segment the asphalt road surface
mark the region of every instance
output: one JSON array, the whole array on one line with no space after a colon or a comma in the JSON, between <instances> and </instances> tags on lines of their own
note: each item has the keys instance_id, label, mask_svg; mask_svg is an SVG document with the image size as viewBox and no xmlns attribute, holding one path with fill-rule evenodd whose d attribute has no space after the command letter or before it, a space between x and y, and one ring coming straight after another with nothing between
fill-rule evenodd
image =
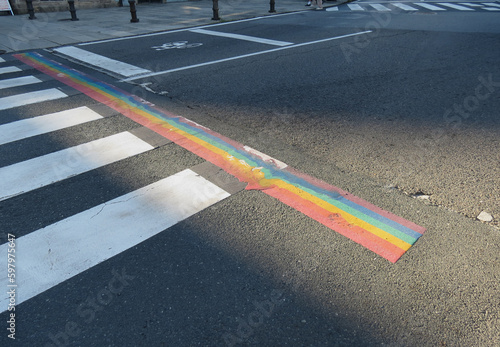
<instances>
[{"instance_id":1,"label":"asphalt road surface","mask_svg":"<svg viewBox=\"0 0 500 347\"><path fill-rule=\"evenodd\" d=\"M6 328L1 340L22 346L385 346L495 346L500 344L499 241L498 218L486 224L475 219L482 210L496 217L500 215L499 182L500 28L498 14L486 11L357 11L340 9L336 11L313 11L59 49L41 54L126 90L174 114L185 117L284 162L301 171L347 191L427 229L423 236L394 264L258 190L243 190L236 180L194 154L147 131L128 118L9 56L2 66L18 66L21 70L0 75L2 80L35 75L41 82L0 90L2 98L49 88L55 99L0 110L2 124L84 106L103 118L0 145L1 169L79 145L75 153L62 156L63 166L78 170L78 158L98 158L101 148L95 141L118 134L120 146L130 143L130 153L120 154L106 164L76 175L55 167L57 182L26 192L14 192L0 200L0 214L5 232L16 236L14 241L2 240L3 247L34 238L30 251L18 251L18 260L36 256L36 241L67 252L66 257L88 256L90 264L69 264L67 270L82 269L61 282L41 290L15 308L15 342ZM196 201L203 207L169 224L154 214L168 210L157 207L161 200L141 188L180 176L173 187L200 186L210 191L210 201ZM160 221L154 235L126 246L137 230ZM107 241L123 219L133 232L115 236L121 243L108 246ZM44 237L43 229L59 232L55 224L69 223L72 236ZM64 256L51 263L50 254L39 258L50 266L66 263ZM105 217L109 207L117 208L120 218ZM98 56L116 60L110 64L93 60ZM2 312L1 321L8 322L11 311ZM72 238L88 232L92 240ZM156 217L141 219L134 211ZM188 190L175 193L183 198L190 194Z\"/></svg>"},{"instance_id":2,"label":"asphalt road surface","mask_svg":"<svg viewBox=\"0 0 500 347\"><path fill-rule=\"evenodd\" d=\"M498 68L498 13L485 11L470 12L450 9L446 11L365 11L328 12L315 15L308 12L197 29L82 46L77 48L141 67L149 78L129 77L126 81L142 84L191 108L198 108L210 118L238 127L244 142L266 153L280 140L282 149L293 148L316 160L349 172L358 172L411 195L427 195L430 203L450 209L474 219L483 211L494 216L500 215L498 181L500 166L497 110L500 102L500 80ZM367 31L371 32L337 40L330 39ZM278 157L287 162L285 154L279 153ZM498 225L498 217L491 224Z\"/></svg>"}]
</instances>

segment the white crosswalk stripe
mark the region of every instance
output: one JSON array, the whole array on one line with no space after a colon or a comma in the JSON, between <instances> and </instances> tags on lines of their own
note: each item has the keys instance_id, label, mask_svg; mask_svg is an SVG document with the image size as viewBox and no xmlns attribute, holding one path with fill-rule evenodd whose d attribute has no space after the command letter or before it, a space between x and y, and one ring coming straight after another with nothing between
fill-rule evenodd
<instances>
[{"instance_id":1,"label":"white crosswalk stripe","mask_svg":"<svg viewBox=\"0 0 500 347\"><path fill-rule=\"evenodd\" d=\"M483 10L492 11L498 11L500 10L500 6L499 4L489 3L484 3L482 4L486 7L482 7Z\"/></svg>"},{"instance_id":2,"label":"white crosswalk stripe","mask_svg":"<svg viewBox=\"0 0 500 347\"><path fill-rule=\"evenodd\" d=\"M15 66L9 66L5 67L1 67L0 70L0 74L5 74L9 73L18 72L22 71L22 70Z\"/></svg>"},{"instance_id":3,"label":"white crosswalk stripe","mask_svg":"<svg viewBox=\"0 0 500 347\"><path fill-rule=\"evenodd\" d=\"M408 11L418 11L418 9L414 7L401 3L392 3L392 5L397 7L403 10Z\"/></svg>"},{"instance_id":4,"label":"white crosswalk stripe","mask_svg":"<svg viewBox=\"0 0 500 347\"><path fill-rule=\"evenodd\" d=\"M459 10L460 11L474 11L474 9L467 7L458 5L451 3L438 3L439 5L448 7Z\"/></svg>"},{"instance_id":5,"label":"white crosswalk stripe","mask_svg":"<svg viewBox=\"0 0 500 347\"><path fill-rule=\"evenodd\" d=\"M134 246L213 204L230 196L227 192L188 169L179 173L95 207L17 239L17 266L18 286L23 288L16 299L18 304ZM0 307L7 308L9 297L5 291L0 298ZM0 254L7 254L7 244L0 245ZM7 269L7 257L2 257L0 265ZM7 283L7 275L4 271L1 283Z\"/></svg>"},{"instance_id":6,"label":"white crosswalk stripe","mask_svg":"<svg viewBox=\"0 0 500 347\"><path fill-rule=\"evenodd\" d=\"M368 4L372 7L378 11L391 11L390 9L385 6L381 4Z\"/></svg>"},{"instance_id":7,"label":"white crosswalk stripe","mask_svg":"<svg viewBox=\"0 0 500 347\"><path fill-rule=\"evenodd\" d=\"M61 91L55 88L48 89L26 93L0 98L0 110L5 110L26 105L33 104L45 101L49 101L67 97L68 95Z\"/></svg>"},{"instance_id":8,"label":"white crosswalk stripe","mask_svg":"<svg viewBox=\"0 0 500 347\"><path fill-rule=\"evenodd\" d=\"M19 77L0 81L0 89L4 89L9 88L23 86L42 82L42 81L34 76L21 76L23 77Z\"/></svg>"},{"instance_id":9,"label":"white crosswalk stripe","mask_svg":"<svg viewBox=\"0 0 500 347\"><path fill-rule=\"evenodd\" d=\"M415 3L415 5L420 6L432 11L444 11L447 9L433 5L425 3Z\"/></svg>"},{"instance_id":10,"label":"white crosswalk stripe","mask_svg":"<svg viewBox=\"0 0 500 347\"><path fill-rule=\"evenodd\" d=\"M347 4L347 5L351 10L356 11L365 11L365 9L361 6L357 4Z\"/></svg>"},{"instance_id":11,"label":"white crosswalk stripe","mask_svg":"<svg viewBox=\"0 0 500 347\"><path fill-rule=\"evenodd\" d=\"M464 5L474 7L481 7L485 6L479 3L469 3L465 2L463 3L459 3L460 5Z\"/></svg>"},{"instance_id":12,"label":"white crosswalk stripe","mask_svg":"<svg viewBox=\"0 0 500 347\"><path fill-rule=\"evenodd\" d=\"M185 219L226 198L236 191L234 187L224 188L224 183L212 184L210 174L197 167L188 167L166 177L161 176L154 182L135 189L104 202L100 201L93 207L87 207L81 211L18 237L16 241L16 285L21 288L16 297L16 306L102 262L123 252ZM121 131L90 141L37 156L0 167L0 203L4 208L18 196L23 201L38 190L52 190L56 181L63 185L71 178L133 157L148 155L155 147L142 138L145 128L135 128L130 131ZM88 127L105 121L105 117L93 109L102 110L104 106L82 106L7 122L0 125L0 150L7 145L9 150L25 142L38 142L37 136L57 140L58 131L62 130L67 134L74 130L75 126ZM27 85L41 89L33 92L10 95L0 99L0 122L16 118L17 108L50 100L54 103L60 102L58 98L71 98L56 88L44 88L45 81L29 75L12 78L0 80L1 93L14 94L17 87ZM6 312L10 297L4 292L0 297L0 312ZM0 276L0 282L6 289L9 282L9 275L5 270ZM7 255L9 244L0 244L0 254ZM7 256L1 256L0 267L7 269ZM24 70L7 66L3 71L18 72ZM85 195L88 193L69 190L65 194Z\"/></svg>"},{"instance_id":13,"label":"white crosswalk stripe","mask_svg":"<svg viewBox=\"0 0 500 347\"><path fill-rule=\"evenodd\" d=\"M76 47L70 46L63 47L57 48L56 47L55 51L72 58L77 60L103 69L117 74L124 77L129 77L137 75L152 72L149 70L145 69L129 64L105 57Z\"/></svg>"},{"instance_id":14,"label":"white crosswalk stripe","mask_svg":"<svg viewBox=\"0 0 500 347\"><path fill-rule=\"evenodd\" d=\"M424 10L433 11L495 11L500 10L500 5L492 2L476 3L462 2L464 3L455 3L441 2L437 3L415 2L389 2L387 3L350 3L328 8L325 10L330 12L334 11L338 12L347 11L376 11L380 12L399 11L397 12L406 11L420 11Z\"/></svg>"},{"instance_id":15,"label":"white crosswalk stripe","mask_svg":"<svg viewBox=\"0 0 500 347\"><path fill-rule=\"evenodd\" d=\"M5 167L0 168L0 201L19 194L30 191L61 180L83 173L145 151L153 149L153 147L135 136L127 132L124 132L101 139L25 161Z\"/></svg>"},{"instance_id":16,"label":"white crosswalk stripe","mask_svg":"<svg viewBox=\"0 0 500 347\"><path fill-rule=\"evenodd\" d=\"M469 3L465 2L463 3L459 3L459 5L463 5L468 6L475 8L479 8L488 11L500 11L500 5L492 4L488 5L487 3L483 4L479 3ZM499 6L498 7L494 7L495 6ZM489 7L492 6L494 6L493 7Z\"/></svg>"},{"instance_id":17,"label":"white crosswalk stripe","mask_svg":"<svg viewBox=\"0 0 500 347\"><path fill-rule=\"evenodd\" d=\"M62 129L102 118L102 116L85 106L81 107L49 114L0 125L0 145L11 142L35 136Z\"/></svg>"}]
</instances>

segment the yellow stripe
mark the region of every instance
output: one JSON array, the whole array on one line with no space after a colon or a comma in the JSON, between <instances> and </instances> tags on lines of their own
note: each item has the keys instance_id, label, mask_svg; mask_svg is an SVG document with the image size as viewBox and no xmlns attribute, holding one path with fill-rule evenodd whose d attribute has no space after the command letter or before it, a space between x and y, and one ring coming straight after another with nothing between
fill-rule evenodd
<instances>
[{"instance_id":1,"label":"yellow stripe","mask_svg":"<svg viewBox=\"0 0 500 347\"><path fill-rule=\"evenodd\" d=\"M404 241L362 220L315 196L280 179L266 179L264 174L261 170L251 166L243 160L234 157L227 152L201 139L194 135L188 133L149 113L131 105L127 102L108 93L97 87L93 87L89 85L90 88L104 96L109 100L124 109L130 110L155 124L158 124L199 145L224 159L240 173L246 176L252 181L258 182L261 187L264 188L274 185L290 192L330 212L339 214L347 222L352 225L358 226L378 237L385 240L406 251L412 246ZM79 83L79 80L70 76L65 74L66 77ZM51 69L55 72L61 73L54 68Z\"/></svg>"},{"instance_id":2,"label":"yellow stripe","mask_svg":"<svg viewBox=\"0 0 500 347\"><path fill-rule=\"evenodd\" d=\"M264 185L270 186L269 185L273 184L279 187L287 190L299 196L304 199L308 200L322 208L330 212L339 214L350 224L358 226L371 233L385 240L406 251L412 246L408 243L362 220L315 196L305 191L294 186L279 179L266 180L274 182L268 182Z\"/></svg>"},{"instance_id":3,"label":"yellow stripe","mask_svg":"<svg viewBox=\"0 0 500 347\"><path fill-rule=\"evenodd\" d=\"M410 244L392 235L381 229L376 227L317 197L280 179L266 179L264 173L257 169L251 166L243 160L238 159L234 157L227 152L207 142L192 134L186 132L154 116L147 112L135 107L130 107L130 104L122 100L112 97L122 106L129 106L126 108L133 109L138 114L157 124L161 124L162 126L195 143L207 149L213 153L220 156L233 166L239 167L241 173L244 173L247 177L259 182L260 186L263 188L275 185L317 205L327 211L341 215L349 224L357 226L385 240L406 251L412 246Z\"/></svg>"},{"instance_id":4,"label":"yellow stripe","mask_svg":"<svg viewBox=\"0 0 500 347\"><path fill-rule=\"evenodd\" d=\"M266 179L264 174L259 170L253 170L254 168L242 160L235 158L225 151L220 149L201 139L178 128L172 126L161 120L159 120L180 135L198 144L229 161L233 165L239 166L242 172L258 181L261 187L265 188L274 185L287 190L309 201L330 212L339 214L350 224L358 226L371 233L385 240L406 251L412 246L408 243L390 234L385 231L370 224L307 192L290 184L285 182L280 179Z\"/></svg>"}]
</instances>

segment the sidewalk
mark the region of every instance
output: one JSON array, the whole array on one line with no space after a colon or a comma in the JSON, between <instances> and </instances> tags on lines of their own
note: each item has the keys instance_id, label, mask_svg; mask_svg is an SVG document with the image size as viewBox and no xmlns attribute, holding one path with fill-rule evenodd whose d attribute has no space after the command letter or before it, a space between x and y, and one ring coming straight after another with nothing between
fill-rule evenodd
<instances>
[{"instance_id":1,"label":"sidewalk","mask_svg":"<svg viewBox=\"0 0 500 347\"><path fill-rule=\"evenodd\" d=\"M136 5L139 22L135 23L130 23L131 15L127 0L124 7L103 8L79 10L76 3L76 15L79 21L71 21L71 15L69 11L44 13L35 13L37 19L29 20L29 15L0 16L0 54L19 51L48 48L98 40L129 36L196 26L221 22L213 20L212 0L187 1L169 2L164 4L158 3L144 3ZM226 21L272 15L269 11L270 5L268 0L219 0L219 16L222 21ZM306 11L314 8L305 6L307 0L275 0L276 14L300 11ZM338 6L348 0L326 1L323 7Z\"/></svg>"}]
</instances>

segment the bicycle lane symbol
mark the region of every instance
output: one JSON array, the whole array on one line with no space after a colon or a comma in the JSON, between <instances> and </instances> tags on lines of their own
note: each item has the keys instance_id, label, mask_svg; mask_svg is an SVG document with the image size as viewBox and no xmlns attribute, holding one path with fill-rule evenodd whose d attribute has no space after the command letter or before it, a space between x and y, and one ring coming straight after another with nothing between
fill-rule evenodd
<instances>
[{"instance_id":1,"label":"bicycle lane symbol","mask_svg":"<svg viewBox=\"0 0 500 347\"><path fill-rule=\"evenodd\" d=\"M151 48L158 51L166 50L171 49L182 49L198 47L204 44L200 43L188 43L188 41L174 41L176 42L171 42L165 43L160 46L152 46Z\"/></svg>"}]
</instances>

